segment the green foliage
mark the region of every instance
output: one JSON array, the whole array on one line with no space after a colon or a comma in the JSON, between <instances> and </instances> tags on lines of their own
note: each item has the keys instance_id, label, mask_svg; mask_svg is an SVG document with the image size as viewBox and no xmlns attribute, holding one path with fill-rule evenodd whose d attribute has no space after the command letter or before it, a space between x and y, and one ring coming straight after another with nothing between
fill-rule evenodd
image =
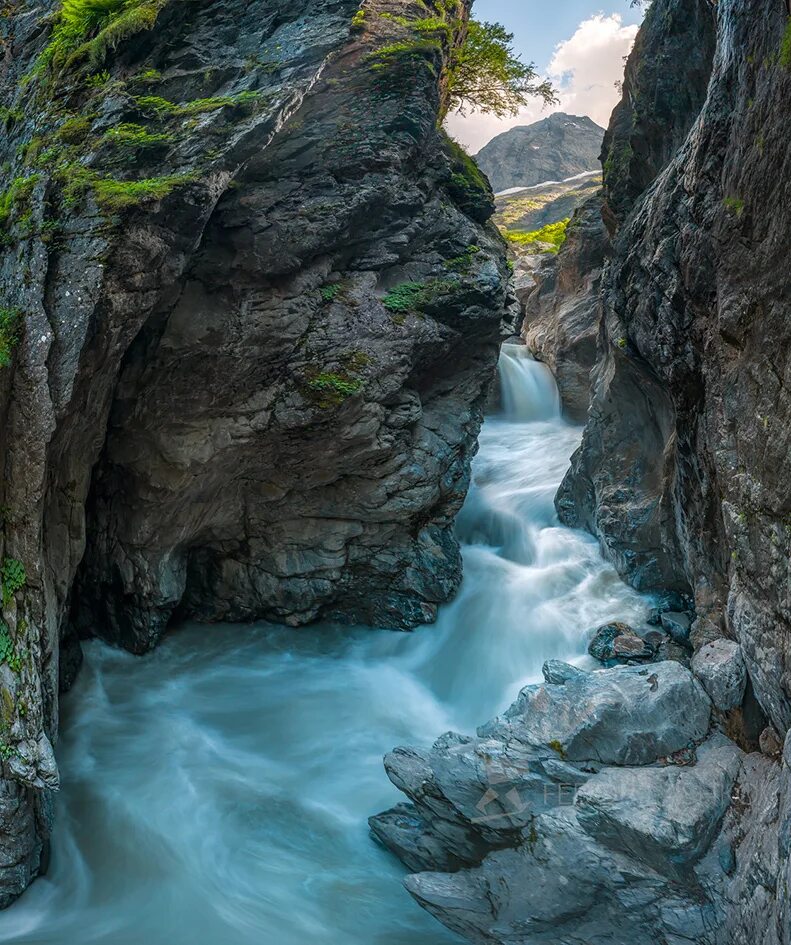
<instances>
[{"instance_id":1,"label":"green foliage","mask_svg":"<svg viewBox=\"0 0 791 945\"><path fill-rule=\"evenodd\" d=\"M145 113L161 119L172 117L187 117L216 111L227 107L236 108L248 108L260 102L262 97L260 92L252 91L243 91L234 95L214 97L194 100L182 103L174 103L159 96L138 96L133 99L138 107Z\"/></svg>"},{"instance_id":2,"label":"green foliage","mask_svg":"<svg viewBox=\"0 0 791 945\"><path fill-rule=\"evenodd\" d=\"M6 367L10 364L12 352L18 341L22 315L18 309L0 308L0 368Z\"/></svg>"},{"instance_id":3,"label":"green foliage","mask_svg":"<svg viewBox=\"0 0 791 945\"><path fill-rule=\"evenodd\" d=\"M122 123L108 130L102 140L120 150L134 153L140 150L156 150L168 147L174 140L172 135L165 133L153 133L141 125L133 123Z\"/></svg>"},{"instance_id":4,"label":"green foliage","mask_svg":"<svg viewBox=\"0 0 791 945\"><path fill-rule=\"evenodd\" d=\"M723 199L723 205L729 213L735 216L740 219L744 212L745 206L744 199L733 197L727 197Z\"/></svg>"},{"instance_id":5,"label":"green foliage","mask_svg":"<svg viewBox=\"0 0 791 945\"><path fill-rule=\"evenodd\" d=\"M566 218L556 223L548 224L538 230L527 232L521 232L504 230L503 234L507 240L523 247L526 251L538 253L557 253L566 240L570 218Z\"/></svg>"},{"instance_id":6,"label":"green foliage","mask_svg":"<svg viewBox=\"0 0 791 945\"><path fill-rule=\"evenodd\" d=\"M779 55L779 63L783 68L791 70L791 17L789 17L781 44Z\"/></svg>"},{"instance_id":7,"label":"green foliage","mask_svg":"<svg viewBox=\"0 0 791 945\"><path fill-rule=\"evenodd\" d=\"M164 199L177 187L194 180L194 174L177 174L132 181L125 181L108 178L97 179L93 183L93 189L97 203L103 211L114 213L149 202Z\"/></svg>"},{"instance_id":8,"label":"green foliage","mask_svg":"<svg viewBox=\"0 0 791 945\"><path fill-rule=\"evenodd\" d=\"M475 256L480 252L480 248L476 245L470 244L464 253L456 257L449 259L445 262L445 267L452 271L461 272L467 272L472 265Z\"/></svg>"},{"instance_id":9,"label":"green foliage","mask_svg":"<svg viewBox=\"0 0 791 945\"><path fill-rule=\"evenodd\" d=\"M26 574L24 566L20 561L6 556L3 562L0 572L0 577L2 580L2 598L3 606L8 606L16 592L25 586L26 580Z\"/></svg>"},{"instance_id":10,"label":"green foliage","mask_svg":"<svg viewBox=\"0 0 791 945\"><path fill-rule=\"evenodd\" d=\"M533 64L525 64L513 51L513 35L498 23L488 23L470 20L464 41L452 51L448 71L448 108L463 113L469 110L493 114L501 118L515 113L535 95L549 104L558 101L550 82L538 78Z\"/></svg>"},{"instance_id":11,"label":"green foliage","mask_svg":"<svg viewBox=\"0 0 791 945\"><path fill-rule=\"evenodd\" d=\"M333 283L321 287L320 294L324 302L329 303L335 300L343 289L340 283Z\"/></svg>"},{"instance_id":12,"label":"green foliage","mask_svg":"<svg viewBox=\"0 0 791 945\"><path fill-rule=\"evenodd\" d=\"M22 120L23 116L19 110L9 108L5 106L0 106L0 125L2 125L5 130L9 130L13 125Z\"/></svg>"},{"instance_id":13,"label":"green foliage","mask_svg":"<svg viewBox=\"0 0 791 945\"><path fill-rule=\"evenodd\" d=\"M351 23L352 29L362 29L365 23L365 18L366 14L364 10L360 9L354 14Z\"/></svg>"},{"instance_id":14,"label":"green foliage","mask_svg":"<svg viewBox=\"0 0 791 945\"><path fill-rule=\"evenodd\" d=\"M325 408L336 406L360 390L363 386L363 382L345 371L335 372L322 371L311 375L308 379L305 392L318 406Z\"/></svg>"},{"instance_id":15,"label":"green foliage","mask_svg":"<svg viewBox=\"0 0 791 945\"><path fill-rule=\"evenodd\" d=\"M459 284L455 281L434 279L425 283L407 282L397 285L384 296L382 303L389 312L402 315L409 313L419 313L428 304L437 298L454 290Z\"/></svg>"},{"instance_id":16,"label":"green foliage","mask_svg":"<svg viewBox=\"0 0 791 945\"><path fill-rule=\"evenodd\" d=\"M78 63L87 62L89 68L95 69L102 64L110 50L116 48L120 42L142 31L152 29L160 12L169 0L64 0L56 16L50 41L34 67L32 75L38 75L50 70L55 72L66 69Z\"/></svg>"},{"instance_id":17,"label":"green foliage","mask_svg":"<svg viewBox=\"0 0 791 945\"><path fill-rule=\"evenodd\" d=\"M473 159L458 142L446 135L446 143L451 159L451 174L449 184L451 193L459 202L463 206L476 203L490 195L491 189L488 180Z\"/></svg>"}]
</instances>

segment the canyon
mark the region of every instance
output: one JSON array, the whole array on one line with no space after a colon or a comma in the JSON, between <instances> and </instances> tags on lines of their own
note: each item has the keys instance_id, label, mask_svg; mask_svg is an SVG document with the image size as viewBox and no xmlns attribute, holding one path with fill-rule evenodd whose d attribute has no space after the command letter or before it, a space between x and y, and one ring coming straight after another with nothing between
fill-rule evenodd
<instances>
[{"instance_id":1,"label":"canyon","mask_svg":"<svg viewBox=\"0 0 791 945\"><path fill-rule=\"evenodd\" d=\"M160 849L175 866L161 881L182 906L172 925L111 911L90 928L90 940L171 942L184 932L247 943L274 929L273 941L436 943L639 945L787 945L791 940L791 653L788 400L790 151L791 21L784 0L652 0L626 68L622 97L603 140L603 188L574 211L558 254L548 254L517 298L488 180L438 125L447 105L447 66L463 36L470 4L428 3L443 28L424 36L425 7L397 0L308 0L219 3L131 5L143 22L84 48L58 32L57 6L15 3L0 25L3 195L0 206L1 701L0 940L56 943L100 913L106 874L120 903L127 878L139 890ZM318 862L340 879L305 905L300 876ZM602 644L634 647L602 665L585 652L594 630ZM227 785L198 775L232 770L240 806L224 808ZM399 896L395 856L407 867L406 890L447 932ZM205 835L191 832L191 795L212 812ZM151 854L141 856L114 823L130 823ZM119 732L136 767L117 766ZM80 809L95 796L96 837ZM214 877L233 908L214 910ZM152 793L135 786L148 764Z\"/></svg>"}]
</instances>

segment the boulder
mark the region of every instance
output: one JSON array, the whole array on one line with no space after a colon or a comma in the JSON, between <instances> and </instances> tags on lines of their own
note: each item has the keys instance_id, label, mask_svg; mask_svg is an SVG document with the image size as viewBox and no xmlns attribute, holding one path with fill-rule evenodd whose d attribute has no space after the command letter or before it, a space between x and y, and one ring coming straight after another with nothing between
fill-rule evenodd
<instances>
[{"instance_id":1,"label":"boulder","mask_svg":"<svg viewBox=\"0 0 791 945\"><path fill-rule=\"evenodd\" d=\"M736 642L721 638L704 645L692 658L692 670L701 682L716 707L724 711L735 708L741 704L745 694L747 675L741 648Z\"/></svg>"},{"instance_id":2,"label":"boulder","mask_svg":"<svg viewBox=\"0 0 791 945\"><path fill-rule=\"evenodd\" d=\"M708 848L730 802L732 788L740 769L742 751L722 734L715 734L698 749L696 763L688 766L604 769L579 789L576 798L579 820L586 832L609 848L636 856L658 870L673 873L698 860Z\"/></svg>"},{"instance_id":3,"label":"boulder","mask_svg":"<svg viewBox=\"0 0 791 945\"><path fill-rule=\"evenodd\" d=\"M645 667L622 666L569 679L561 686L548 684L526 687L505 714L479 729L480 737L512 741L535 747L552 745L568 760L594 760L606 764L649 764L706 736L710 715L710 701L702 687L688 670L676 662L662 662Z\"/></svg>"},{"instance_id":4,"label":"boulder","mask_svg":"<svg viewBox=\"0 0 791 945\"><path fill-rule=\"evenodd\" d=\"M591 656L605 664L613 660L615 656L613 645L616 638L630 635L634 632L630 626L621 622L613 622L601 626L596 630L588 646L588 651Z\"/></svg>"}]
</instances>

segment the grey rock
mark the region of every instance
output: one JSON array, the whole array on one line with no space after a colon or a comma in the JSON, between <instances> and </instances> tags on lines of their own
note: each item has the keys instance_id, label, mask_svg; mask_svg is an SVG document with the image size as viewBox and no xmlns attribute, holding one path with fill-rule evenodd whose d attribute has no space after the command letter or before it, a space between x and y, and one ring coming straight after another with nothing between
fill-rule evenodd
<instances>
[{"instance_id":1,"label":"grey rock","mask_svg":"<svg viewBox=\"0 0 791 945\"><path fill-rule=\"evenodd\" d=\"M461 864L459 860L449 853L438 837L431 833L425 821L419 814L414 805L402 803L387 811L369 818L369 825L373 834L381 843L395 854L410 870L418 872L426 870L455 871Z\"/></svg>"},{"instance_id":2,"label":"grey rock","mask_svg":"<svg viewBox=\"0 0 791 945\"><path fill-rule=\"evenodd\" d=\"M603 770L579 789L576 802L579 822L590 835L610 848L627 853L666 873L680 871L699 859L709 847L731 801L731 792L740 768L742 752L723 735L714 735L698 749L696 764L684 767L674 766Z\"/></svg>"},{"instance_id":3,"label":"grey rock","mask_svg":"<svg viewBox=\"0 0 791 945\"><path fill-rule=\"evenodd\" d=\"M747 680L746 670L740 646L733 641L721 638L705 645L693 656L691 666L694 673L700 680L716 707L724 711L735 708L741 704L744 697Z\"/></svg>"},{"instance_id":4,"label":"grey rock","mask_svg":"<svg viewBox=\"0 0 791 945\"><path fill-rule=\"evenodd\" d=\"M514 741L534 748L555 744L569 760L594 760L606 764L648 764L706 736L710 716L710 702L702 687L687 669L674 662L664 662L642 667L618 667L568 680L561 686L546 685L526 687L505 714L479 729L480 737Z\"/></svg>"},{"instance_id":5,"label":"grey rock","mask_svg":"<svg viewBox=\"0 0 791 945\"><path fill-rule=\"evenodd\" d=\"M567 681L578 677L584 675L584 671L570 664L557 660L549 660L544 663L542 667L542 673L546 682L555 685L562 685Z\"/></svg>"}]
</instances>

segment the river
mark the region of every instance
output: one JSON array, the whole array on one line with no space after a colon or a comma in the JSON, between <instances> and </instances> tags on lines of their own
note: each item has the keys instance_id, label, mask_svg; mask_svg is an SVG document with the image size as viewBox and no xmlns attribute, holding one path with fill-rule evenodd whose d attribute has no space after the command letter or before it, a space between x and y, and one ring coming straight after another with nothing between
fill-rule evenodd
<instances>
[{"instance_id":1,"label":"river","mask_svg":"<svg viewBox=\"0 0 791 945\"><path fill-rule=\"evenodd\" d=\"M585 660L586 631L612 618L641 622L647 602L621 582L589 536L558 525L552 499L582 432L561 420L556 387L548 371L515 345L505 345L499 362L503 411L484 423L471 491L457 525L464 552L465 578L458 599L442 609L438 622L410 634L323 626L297 630L273 626L185 626L170 633L156 651L140 659L91 641L78 683L63 700L62 733L58 753L63 781L50 872L0 917L0 942L69 945L445 945L460 941L419 908L401 887L402 867L370 838L365 819L401 799L382 771L382 755L396 744L427 744L447 729L469 730L507 706L524 683L538 679L545 659Z\"/></svg>"}]
</instances>

